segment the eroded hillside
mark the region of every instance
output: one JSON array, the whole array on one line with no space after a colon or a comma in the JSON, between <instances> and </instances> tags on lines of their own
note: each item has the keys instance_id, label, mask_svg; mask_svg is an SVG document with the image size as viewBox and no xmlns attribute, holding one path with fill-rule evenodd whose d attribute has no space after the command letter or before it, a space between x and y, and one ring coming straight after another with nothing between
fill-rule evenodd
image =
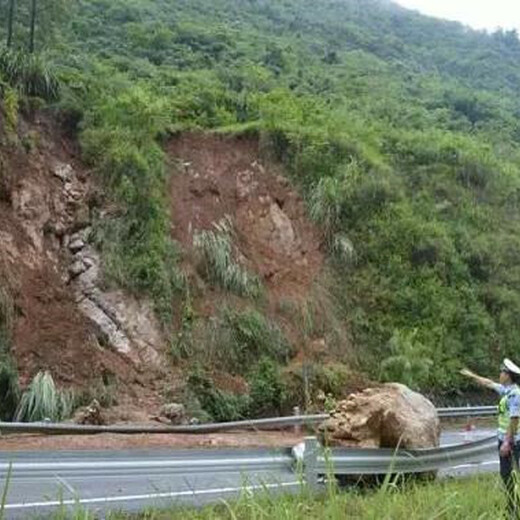
<instances>
[{"instance_id":1,"label":"eroded hillside","mask_svg":"<svg viewBox=\"0 0 520 520\"><path fill-rule=\"evenodd\" d=\"M16 362L22 387L26 386L38 371L49 370L59 385L74 389L77 396L88 399L109 390L114 393L112 404L141 407L158 404L154 383L165 342L149 306L120 291L105 291L99 269L100 257L90 244L93 227L93 211L100 197L91 174L79 161L77 145L62 135L60 129L47 118L36 122L20 125L19 134L4 131L0 150L1 164L0 239L0 272L4 305L13 309L9 333L10 351Z\"/></svg>"},{"instance_id":2,"label":"eroded hillside","mask_svg":"<svg viewBox=\"0 0 520 520\"><path fill-rule=\"evenodd\" d=\"M347 365L353 365L355 356L348 336L348 321L342 319L331 289L333 274L327 266L322 233L319 227L310 222L306 205L279 165L262 150L257 137L220 136L209 134L187 134L171 140L167 148L171 161L172 176L170 181L172 236L181 244L184 255L183 267L188 275L190 294L184 328L173 348L175 355L193 368L198 365L209 373L217 384L228 390L241 389L264 357L282 365L282 377L293 393L289 400L294 404L302 404L303 379L308 378L309 392L332 390L323 370L329 370L337 376L334 391L343 391L360 383L348 376ZM241 270L245 282L226 279L226 271ZM229 263L222 262L224 244L229 245ZM305 376L306 366L318 365ZM334 365L339 359L344 365ZM236 376L229 379L224 373Z\"/></svg>"},{"instance_id":3,"label":"eroded hillside","mask_svg":"<svg viewBox=\"0 0 520 520\"><path fill-rule=\"evenodd\" d=\"M96 176L79 158L78 147L50 118L21 123L17 133L4 129L1 148L0 271L4 298L14 311L9 334L11 354L15 361L23 388L38 371L49 370L60 387L74 389L78 406L93 398L104 399L108 420L146 420L159 414L162 405L171 400L188 400L193 409L212 414L204 408L205 395L193 380L193 373L224 400L230 391L248 400L253 374L263 362L272 363L296 394L262 405L279 409L299 400L305 363L318 362L337 371L340 385L345 384L344 370L333 364L339 357L353 359L346 328L337 317L330 289L332 278L325 261L320 230L309 221L305 204L280 167L261 150L257 137L227 137L204 134L187 134L171 139L165 148L169 156L171 234L180 247L182 261L178 267L186 281L186 292L171 303L175 313L170 327L158 323L151 303L113 286L104 276L102 257L96 248L96 233L101 224L114 210L102 192ZM205 251L200 241L202 237L224 239L229 255L227 266L246 278L228 285L211 270L211 250ZM240 288L242 282L255 288L249 292ZM231 412L238 416L247 415L245 408Z\"/></svg>"}]
</instances>

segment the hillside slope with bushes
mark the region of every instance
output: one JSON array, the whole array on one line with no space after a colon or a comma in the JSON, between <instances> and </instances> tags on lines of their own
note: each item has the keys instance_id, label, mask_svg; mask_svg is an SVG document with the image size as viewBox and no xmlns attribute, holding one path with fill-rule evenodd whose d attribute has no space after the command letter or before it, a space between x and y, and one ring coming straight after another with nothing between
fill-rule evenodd
<instances>
[{"instance_id":1,"label":"hillside slope with bushes","mask_svg":"<svg viewBox=\"0 0 520 520\"><path fill-rule=\"evenodd\" d=\"M519 75L520 41L515 31L477 32L455 23L432 19L380 0L283 0L178 0L82 0L77 3L59 2L64 16L50 18L42 12L36 32L37 64L25 75L13 66L24 61L29 14L21 6L11 35L16 52L3 50L0 65L3 120L16 127L16 113L23 119L43 111L81 148L82 168L98 191L92 206L88 246L99 255L103 295L117 290L153 308L159 331L154 345L135 340L141 333L122 326L145 372L156 352L160 358L155 393L160 401L183 400L195 414L221 419L285 411L293 405L323 406L328 394L338 394L375 380L399 380L449 400L465 389L457 369L467 364L479 371L490 372L504 354L515 358L520 306L520 176ZM56 7L58 1L42 0L42 8ZM72 384L56 374L61 384Z\"/></svg>"}]
</instances>

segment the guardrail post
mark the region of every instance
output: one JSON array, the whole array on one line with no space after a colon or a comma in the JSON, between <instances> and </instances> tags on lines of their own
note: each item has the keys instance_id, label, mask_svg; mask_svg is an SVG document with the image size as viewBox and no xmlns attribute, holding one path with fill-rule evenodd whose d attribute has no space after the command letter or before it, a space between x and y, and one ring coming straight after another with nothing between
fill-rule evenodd
<instances>
[{"instance_id":1,"label":"guardrail post","mask_svg":"<svg viewBox=\"0 0 520 520\"><path fill-rule=\"evenodd\" d=\"M310 490L316 490L318 486L317 460L319 451L319 443L317 437L305 437L304 444L305 442L304 457L304 470L305 480Z\"/></svg>"},{"instance_id":2,"label":"guardrail post","mask_svg":"<svg viewBox=\"0 0 520 520\"><path fill-rule=\"evenodd\" d=\"M295 424L294 427L294 433L297 435L301 434L301 424ZM300 416L300 410L299 406L295 406L293 409L293 415L297 417L298 416Z\"/></svg>"}]
</instances>

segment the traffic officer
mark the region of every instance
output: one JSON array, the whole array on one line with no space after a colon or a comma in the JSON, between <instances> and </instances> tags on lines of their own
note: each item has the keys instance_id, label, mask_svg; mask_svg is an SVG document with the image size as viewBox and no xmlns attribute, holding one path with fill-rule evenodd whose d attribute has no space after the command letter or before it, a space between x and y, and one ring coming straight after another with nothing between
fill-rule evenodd
<instances>
[{"instance_id":1,"label":"traffic officer","mask_svg":"<svg viewBox=\"0 0 520 520\"><path fill-rule=\"evenodd\" d=\"M518 495L515 491L515 477L513 473L513 468L518 469L520 454L520 434L518 428L520 413L520 368L510 360L505 358L500 368L500 374L498 383L478 375L467 369L462 369L461 374L470 378L482 386L495 390L501 396L498 407L498 442L500 465L500 473L506 489L508 505L509 518L520 519L520 503Z\"/></svg>"}]
</instances>

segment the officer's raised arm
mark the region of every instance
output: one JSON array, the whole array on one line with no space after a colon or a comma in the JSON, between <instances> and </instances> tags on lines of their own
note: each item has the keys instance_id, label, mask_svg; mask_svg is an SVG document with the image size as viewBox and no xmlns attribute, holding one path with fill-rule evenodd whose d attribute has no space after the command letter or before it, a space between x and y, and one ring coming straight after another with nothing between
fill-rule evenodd
<instances>
[{"instance_id":1,"label":"officer's raised arm","mask_svg":"<svg viewBox=\"0 0 520 520\"><path fill-rule=\"evenodd\" d=\"M465 368L460 371L460 374L473 380L481 386L498 391L499 384L492 380L478 375L466 368Z\"/></svg>"}]
</instances>

